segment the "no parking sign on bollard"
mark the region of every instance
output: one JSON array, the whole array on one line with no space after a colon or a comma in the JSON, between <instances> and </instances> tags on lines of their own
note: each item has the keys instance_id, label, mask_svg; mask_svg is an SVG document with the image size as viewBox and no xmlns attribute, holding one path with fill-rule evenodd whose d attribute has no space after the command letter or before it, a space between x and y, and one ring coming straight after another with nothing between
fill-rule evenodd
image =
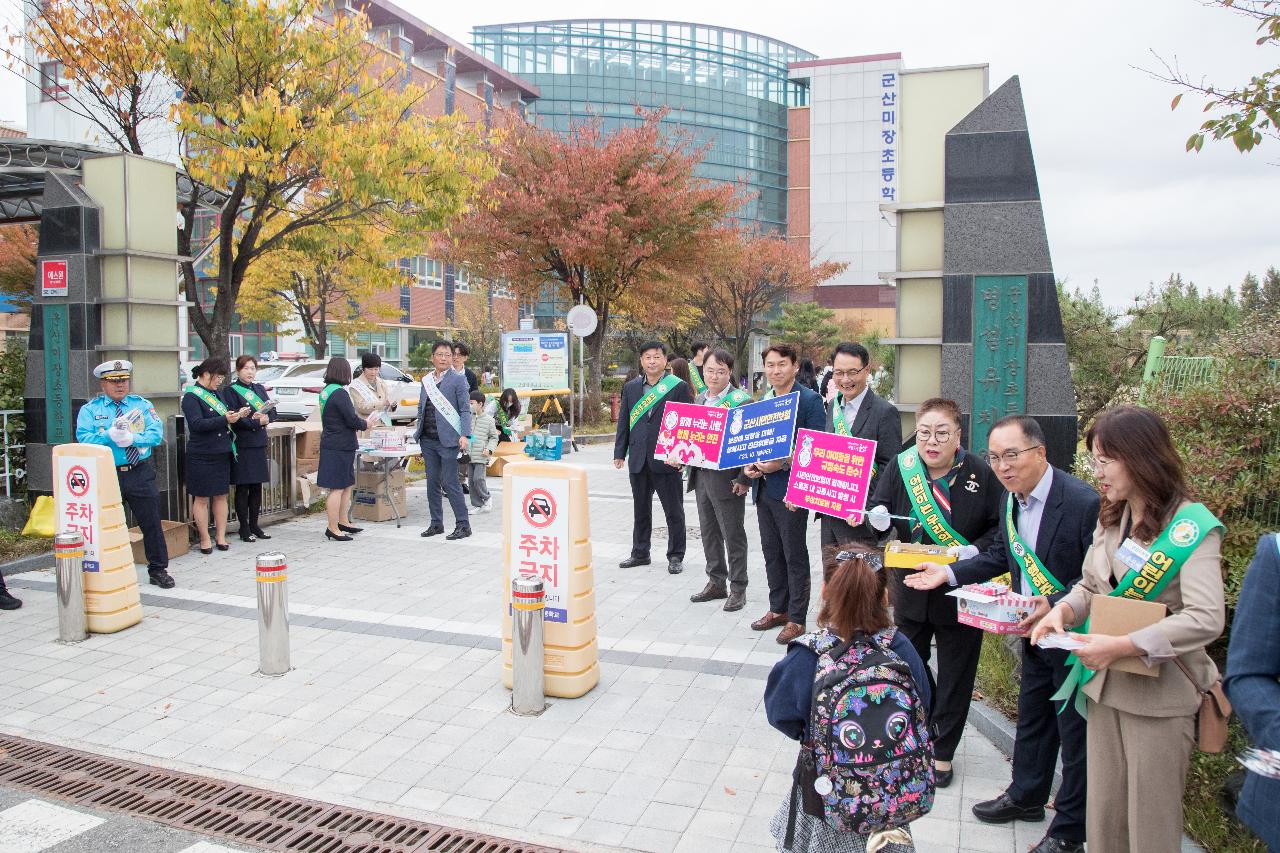
<instances>
[{"instance_id":1,"label":"no parking sign on bollard","mask_svg":"<svg viewBox=\"0 0 1280 853\"><path fill-rule=\"evenodd\" d=\"M543 586L544 674L546 695L574 699L590 691L600 681L587 496L587 474L580 466L555 462L524 461L507 463L503 469L504 518L503 631L503 684L512 688L512 582L520 577L540 579Z\"/></svg>"}]
</instances>

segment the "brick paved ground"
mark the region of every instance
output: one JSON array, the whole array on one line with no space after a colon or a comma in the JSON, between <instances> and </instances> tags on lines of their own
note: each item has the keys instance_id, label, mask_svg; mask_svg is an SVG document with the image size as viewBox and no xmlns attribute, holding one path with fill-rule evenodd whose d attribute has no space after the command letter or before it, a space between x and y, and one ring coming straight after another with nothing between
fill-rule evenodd
<instances>
[{"instance_id":1,"label":"brick paved ground","mask_svg":"<svg viewBox=\"0 0 1280 853\"><path fill-rule=\"evenodd\" d=\"M704 582L700 544L691 538L686 573L674 578L661 566L621 571L615 564L629 553L631 507L625 474L609 465L609 447L595 446L573 459L589 470L602 681L579 700L555 700L539 719L514 718L499 677L500 513L474 517L474 537L454 543L419 538L426 511L424 488L409 489L412 524L397 531L393 523L369 525L353 544L326 543L318 516L272 527L273 541L203 557L196 552L174 562L175 591L143 586L145 621L128 631L72 646L57 645L52 575L37 571L8 579L26 607L0 616L5 688L0 694L0 730L161 765L242 780L263 787L571 848L601 845L659 851L772 850L766 824L786 793L796 745L767 726L761 702L765 676L782 651L771 637L750 631L748 623L766 609L766 590L753 519L748 607L735 615L687 600ZM1023 851L1041 836L1045 826L989 827L973 820L969 806L1004 789L1009 764L982 735L970 731L960 748L955 785L940 793L934 813L914 826L920 851ZM293 672L279 679L258 678L253 558L266 544L288 554ZM692 525L697 519L691 498L685 502ZM500 507L499 480L490 480Z\"/></svg>"}]
</instances>

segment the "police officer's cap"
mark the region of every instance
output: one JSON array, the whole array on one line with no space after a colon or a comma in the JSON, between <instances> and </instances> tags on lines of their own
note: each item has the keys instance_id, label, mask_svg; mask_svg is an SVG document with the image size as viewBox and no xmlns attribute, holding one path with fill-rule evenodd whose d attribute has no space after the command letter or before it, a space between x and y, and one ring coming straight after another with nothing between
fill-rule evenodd
<instances>
[{"instance_id":1,"label":"police officer's cap","mask_svg":"<svg viewBox=\"0 0 1280 853\"><path fill-rule=\"evenodd\" d=\"M102 363L94 369L94 376L102 380L127 380L131 378L132 362L125 360L115 360Z\"/></svg>"}]
</instances>

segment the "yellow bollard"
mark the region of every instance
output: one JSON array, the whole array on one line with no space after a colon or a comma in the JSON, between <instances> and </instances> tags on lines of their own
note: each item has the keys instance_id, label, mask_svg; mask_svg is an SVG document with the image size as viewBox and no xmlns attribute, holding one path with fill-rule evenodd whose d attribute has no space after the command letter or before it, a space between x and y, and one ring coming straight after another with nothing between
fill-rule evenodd
<instances>
[{"instance_id":1,"label":"yellow bollard","mask_svg":"<svg viewBox=\"0 0 1280 853\"><path fill-rule=\"evenodd\" d=\"M503 684L512 688L512 634L511 591L513 577L540 577L544 585L544 667L546 695L574 699L590 691L600 681L588 510L586 472L574 464L531 461L508 462L503 468L504 520L504 571L502 580Z\"/></svg>"},{"instance_id":2,"label":"yellow bollard","mask_svg":"<svg viewBox=\"0 0 1280 853\"><path fill-rule=\"evenodd\" d=\"M138 623L142 617L136 571L112 452L106 447L88 444L62 444L53 449L55 505L54 520L56 533L79 533L84 537L83 583L88 631L92 633L113 633Z\"/></svg>"}]
</instances>

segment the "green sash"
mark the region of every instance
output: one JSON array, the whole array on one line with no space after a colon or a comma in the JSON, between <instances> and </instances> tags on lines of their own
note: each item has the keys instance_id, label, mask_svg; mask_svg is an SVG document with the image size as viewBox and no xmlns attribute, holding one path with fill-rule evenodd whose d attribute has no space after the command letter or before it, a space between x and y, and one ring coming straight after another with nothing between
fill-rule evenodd
<instances>
[{"instance_id":1,"label":"green sash","mask_svg":"<svg viewBox=\"0 0 1280 853\"><path fill-rule=\"evenodd\" d=\"M933 500L927 481L924 465L920 461L917 449L913 447L901 452L897 458L899 470L908 495L912 503L912 513L936 544L945 547L963 546L971 544L950 526Z\"/></svg>"},{"instance_id":2,"label":"green sash","mask_svg":"<svg viewBox=\"0 0 1280 853\"><path fill-rule=\"evenodd\" d=\"M1036 594L1046 596L1062 592L1065 588L1047 568L1019 534L1013 516L1014 495L1011 493L1007 495L1006 520L1006 531L1010 549L1023 572L1024 586L1024 594L1032 594L1027 590L1034 589Z\"/></svg>"},{"instance_id":3,"label":"green sash","mask_svg":"<svg viewBox=\"0 0 1280 853\"><path fill-rule=\"evenodd\" d=\"M698 366L692 362L689 362L688 366L690 374L690 383L696 395L697 394L706 392L707 386L700 373Z\"/></svg>"},{"instance_id":4,"label":"green sash","mask_svg":"<svg viewBox=\"0 0 1280 853\"><path fill-rule=\"evenodd\" d=\"M731 387L725 395L718 401L717 406L729 409L739 406L751 401L751 396L741 389Z\"/></svg>"},{"instance_id":5,"label":"green sash","mask_svg":"<svg viewBox=\"0 0 1280 853\"><path fill-rule=\"evenodd\" d=\"M1209 533L1225 526L1202 504L1190 504L1178 511L1166 529L1157 537L1150 550L1149 557L1141 568L1129 570L1109 596L1141 600L1154 600L1180 570L1182 566ZM1081 717L1087 717L1085 699L1082 689L1095 674L1072 653L1067 660L1069 671L1061 687L1050 699L1064 701L1061 711L1071 702ZM1072 631L1087 635L1091 619L1087 619Z\"/></svg>"},{"instance_id":6,"label":"green sash","mask_svg":"<svg viewBox=\"0 0 1280 853\"><path fill-rule=\"evenodd\" d=\"M197 383L193 383L185 389L186 393L190 393L207 404L217 414L225 417L229 414L229 410L219 398L207 389ZM234 430L230 430L233 459L238 457L235 434Z\"/></svg>"},{"instance_id":7,"label":"green sash","mask_svg":"<svg viewBox=\"0 0 1280 853\"><path fill-rule=\"evenodd\" d=\"M322 418L323 417L324 407L327 400L335 390L344 387L335 383L330 383L323 388L319 395L319 406Z\"/></svg>"},{"instance_id":8,"label":"green sash","mask_svg":"<svg viewBox=\"0 0 1280 853\"><path fill-rule=\"evenodd\" d=\"M638 420L642 417L683 380L668 373L660 382L641 397L633 407L629 416L629 427L634 427Z\"/></svg>"},{"instance_id":9,"label":"green sash","mask_svg":"<svg viewBox=\"0 0 1280 853\"><path fill-rule=\"evenodd\" d=\"M843 397L839 393L833 403L832 417L835 434L848 437L853 437L850 428L845 419L843 413ZM871 476L874 480L877 474L877 466L873 458L871 469Z\"/></svg>"},{"instance_id":10,"label":"green sash","mask_svg":"<svg viewBox=\"0 0 1280 853\"><path fill-rule=\"evenodd\" d=\"M233 383L231 386L236 393L249 404L255 413L259 412L267 404L256 393L251 387L241 385Z\"/></svg>"}]
</instances>

